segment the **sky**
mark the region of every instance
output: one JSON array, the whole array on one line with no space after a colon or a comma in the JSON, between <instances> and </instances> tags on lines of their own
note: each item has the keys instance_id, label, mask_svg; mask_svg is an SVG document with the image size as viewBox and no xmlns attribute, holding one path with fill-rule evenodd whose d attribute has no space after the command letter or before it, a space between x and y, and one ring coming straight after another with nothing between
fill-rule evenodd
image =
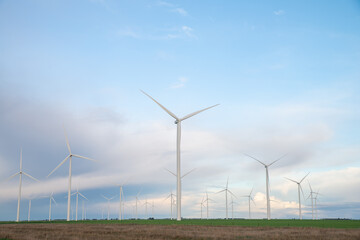
<instances>
[{"instance_id":1,"label":"sky","mask_svg":"<svg viewBox=\"0 0 360 240\"><path fill-rule=\"evenodd\" d=\"M165 1L157 0L117 1L110 0L48 1L0 0L0 221L16 219L19 176L7 181L8 177L19 171L20 148L23 153L23 171L40 180L35 182L25 176L23 180L20 219L25 221L28 216L28 199L32 199L31 220L48 218L49 196L53 191L57 203L52 206L52 219L65 219L67 205L68 161L47 178L49 173L68 155L64 133L64 127L73 153L96 159L97 163L74 157L72 167L72 191L78 190L89 199L84 202L87 218L100 218L107 214L107 202L101 195L114 198L110 203L110 218L118 218L119 204L119 189L115 184L124 184L124 218L135 218L135 196L139 195L138 217L149 218L144 204L148 201L154 204L154 218L170 218L169 194L176 191L176 178L165 169L176 172L176 127L174 119L140 91L145 91L179 117L215 104L219 105L182 122L181 169L183 174L196 169L182 179L182 215L186 218L201 218L201 202L207 191L210 199L210 218L225 218L225 194L220 192L227 183L234 196L234 218L248 218L247 196L253 188L252 217L266 218L265 168L246 154L268 164L288 154L269 168L270 180L271 213L273 218L298 218L298 186L284 177L298 181L310 172L302 184L304 194L301 198L304 218L312 218L309 182L314 191L318 191L317 206L319 218L360 218L360 124L360 2L355 0L337 1ZM76 208L72 197L72 218Z\"/></svg>"}]
</instances>

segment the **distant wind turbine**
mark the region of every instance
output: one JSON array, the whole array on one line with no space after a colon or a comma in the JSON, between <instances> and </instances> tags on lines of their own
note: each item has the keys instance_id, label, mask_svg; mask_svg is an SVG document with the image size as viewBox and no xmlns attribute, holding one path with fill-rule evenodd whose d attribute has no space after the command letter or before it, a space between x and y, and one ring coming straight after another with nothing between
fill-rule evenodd
<instances>
[{"instance_id":1,"label":"distant wind turbine","mask_svg":"<svg viewBox=\"0 0 360 240\"><path fill-rule=\"evenodd\" d=\"M110 206L110 201L114 198L116 197L114 196L110 198L108 198L103 195L101 195L102 197L108 201L108 207L107 205L108 211L107 216L107 220L109 220Z\"/></svg>"},{"instance_id":2,"label":"distant wind turbine","mask_svg":"<svg viewBox=\"0 0 360 240\"><path fill-rule=\"evenodd\" d=\"M313 194L315 194L317 193L313 191L309 181L308 182L310 190L309 197L306 199L311 198L312 210L312 220L314 220L314 198Z\"/></svg>"},{"instance_id":3,"label":"distant wind turbine","mask_svg":"<svg viewBox=\"0 0 360 240\"><path fill-rule=\"evenodd\" d=\"M206 196L204 200L204 204L206 201L206 213L207 211L206 217L208 220L209 216L209 201L214 201L208 197L208 193L206 190L206 195L204 196Z\"/></svg>"},{"instance_id":4,"label":"distant wind turbine","mask_svg":"<svg viewBox=\"0 0 360 240\"><path fill-rule=\"evenodd\" d=\"M302 181L297 182L297 181L284 177L288 180L293 182L297 184L298 188L298 192L299 204L299 219L302 220L301 205L300 190L302 193L304 197L303 189L302 191L301 183L309 174L309 173L305 175L301 180Z\"/></svg>"},{"instance_id":5,"label":"distant wind turbine","mask_svg":"<svg viewBox=\"0 0 360 240\"><path fill-rule=\"evenodd\" d=\"M145 209L146 219L148 219L148 210L147 206L152 204L146 200L148 199L146 199L145 203L142 205L145 205Z\"/></svg>"},{"instance_id":6,"label":"distant wind turbine","mask_svg":"<svg viewBox=\"0 0 360 240\"><path fill-rule=\"evenodd\" d=\"M135 198L136 201L135 206L136 210L135 208L136 212L136 218L135 218L137 221L138 217L138 201L140 201L139 198L139 196L142 190L141 188Z\"/></svg>"},{"instance_id":7,"label":"distant wind turbine","mask_svg":"<svg viewBox=\"0 0 360 240\"><path fill-rule=\"evenodd\" d=\"M18 175L19 175L19 181L18 196L17 213L17 217L16 222L19 222L20 212L20 206L21 196L22 180L22 176L23 174L32 179L39 182L39 180L35 178L23 171L22 170L22 150L21 148L20 155L20 167L19 172L16 173L11 176L4 181L7 181L13 178Z\"/></svg>"},{"instance_id":8,"label":"distant wind turbine","mask_svg":"<svg viewBox=\"0 0 360 240\"><path fill-rule=\"evenodd\" d=\"M180 166L181 168L180 161L180 151L181 131L181 123L182 121L187 119L204 111L219 105L219 104L214 105L209 107L192 113L187 115L182 118L177 117L177 116L167 109L148 94L141 90L144 94L154 101L157 104L165 111L171 116L175 119L175 123L177 126L177 149L176 147L177 155L177 175L176 173L177 181L177 196L176 194L177 200L176 199L177 207L177 220L181 222L181 173Z\"/></svg>"},{"instance_id":9,"label":"distant wind turbine","mask_svg":"<svg viewBox=\"0 0 360 240\"><path fill-rule=\"evenodd\" d=\"M49 221L51 221L51 211L52 201L56 204L57 204L54 198L53 197L53 192L52 192L49 197Z\"/></svg>"},{"instance_id":10,"label":"distant wind turbine","mask_svg":"<svg viewBox=\"0 0 360 240\"><path fill-rule=\"evenodd\" d=\"M249 219L251 219L251 201L256 205L252 196L253 189L252 189L249 195L245 195L241 197L247 197L248 199L248 205L249 215Z\"/></svg>"},{"instance_id":11,"label":"distant wind turbine","mask_svg":"<svg viewBox=\"0 0 360 240\"><path fill-rule=\"evenodd\" d=\"M171 220L173 220L173 205L175 202L174 196L177 196L173 194L171 190L171 194L168 195L168 196L164 201L168 199L169 197L170 199L171 212L170 210L171 215L169 216L171 216Z\"/></svg>"},{"instance_id":12,"label":"distant wind turbine","mask_svg":"<svg viewBox=\"0 0 360 240\"><path fill-rule=\"evenodd\" d=\"M255 158L249 155L244 153L244 155L245 155L255 160L264 166L266 170L266 190L267 208L267 219L270 220L271 218L270 200L269 191L269 178L268 167L269 167L287 155L288 154L286 154L269 164L266 164Z\"/></svg>"},{"instance_id":13,"label":"distant wind turbine","mask_svg":"<svg viewBox=\"0 0 360 240\"><path fill-rule=\"evenodd\" d=\"M226 214L226 219L228 219L228 192L233 196L236 198L236 197L228 188L228 183L229 177L227 180L226 187L222 190L216 193L226 192L225 193L225 198Z\"/></svg>"},{"instance_id":14,"label":"distant wind turbine","mask_svg":"<svg viewBox=\"0 0 360 240\"><path fill-rule=\"evenodd\" d=\"M74 154L72 154L67 135L64 127L65 139L66 137L66 143L69 153L69 155L46 177L48 177L54 172L69 159L69 171L68 196L67 216L67 221L70 221L70 217L71 201L71 186L72 168L72 157L76 157L85 159L96 162L96 160L86 157Z\"/></svg>"},{"instance_id":15,"label":"distant wind turbine","mask_svg":"<svg viewBox=\"0 0 360 240\"><path fill-rule=\"evenodd\" d=\"M122 220L122 203L123 193L124 195L123 190L123 188L125 184L126 183L121 183L123 184L117 184L114 186L118 186L120 188L119 197L120 195L119 199L120 197L119 202L119 220Z\"/></svg>"},{"instance_id":16,"label":"distant wind turbine","mask_svg":"<svg viewBox=\"0 0 360 240\"><path fill-rule=\"evenodd\" d=\"M73 196L71 195L76 195L76 208L75 221L79 220L78 219L78 201L79 195L83 198L87 200L88 200L84 195L79 192L78 188L77 187L77 191L70 195Z\"/></svg>"}]
</instances>

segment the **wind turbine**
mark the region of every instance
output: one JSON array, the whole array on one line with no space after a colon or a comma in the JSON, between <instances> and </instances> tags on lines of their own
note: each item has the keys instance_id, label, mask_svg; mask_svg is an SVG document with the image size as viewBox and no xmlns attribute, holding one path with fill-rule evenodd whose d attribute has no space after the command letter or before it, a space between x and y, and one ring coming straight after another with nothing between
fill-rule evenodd
<instances>
[{"instance_id":1,"label":"wind turbine","mask_svg":"<svg viewBox=\"0 0 360 240\"><path fill-rule=\"evenodd\" d=\"M318 215L317 202L318 195L322 195L319 193L319 189L316 193L315 191L315 195L317 196L314 197L315 203L315 209L316 219L318 219Z\"/></svg>"},{"instance_id":2,"label":"wind turbine","mask_svg":"<svg viewBox=\"0 0 360 240\"><path fill-rule=\"evenodd\" d=\"M138 201L140 201L139 198L138 198L142 190L141 188L140 190L136 196L135 199L136 197L136 205L135 203L136 211L136 218L135 218L137 221L138 217Z\"/></svg>"},{"instance_id":3,"label":"wind turbine","mask_svg":"<svg viewBox=\"0 0 360 240\"><path fill-rule=\"evenodd\" d=\"M266 170L266 190L267 208L267 219L270 220L271 218L270 200L269 191L269 178L268 167L269 167L287 155L288 154L286 154L269 164L266 164L255 158L249 155L244 153L244 155L245 155L255 160L264 166Z\"/></svg>"},{"instance_id":4,"label":"wind turbine","mask_svg":"<svg viewBox=\"0 0 360 240\"><path fill-rule=\"evenodd\" d=\"M151 205L152 209L152 218L154 218L154 200L153 200Z\"/></svg>"},{"instance_id":5,"label":"wind turbine","mask_svg":"<svg viewBox=\"0 0 360 240\"><path fill-rule=\"evenodd\" d=\"M205 208L204 203L204 197L203 197L200 203L199 202L201 209L201 218L200 219L204 218L203 217L203 210L202 212L203 208L204 206Z\"/></svg>"},{"instance_id":6,"label":"wind turbine","mask_svg":"<svg viewBox=\"0 0 360 240\"><path fill-rule=\"evenodd\" d=\"M182 121L187 119L204 111L219 105L219 104L214 105L209 107L192 113L187 115L182 118L177 117L177 116L167 109L148 94L141 90L144 94L154 101L157 104L165 111L171 116L175 119L175 123L177 126L177 146L176 150L177 154L177 175L176 173L177 181L177 196L176 194L177 200L176 199L177 205L177 220L181 222L181 173L180 166L181 168L180 161L180 151L181 131L181 123Z\"/></svg>"},{"instance_id":7,"label":"wind turbine","mask_svg":"<svg viewBox=\"0 0 360 240\"><path fill-rule=\"evenodd\" d=\"M148 199L146 199L145 203L142 205L145 205L145 211L147 220L148 218L148 210L147 206L152 204L146 200Z\"/></svg>"},{"instance_id":8,"label":"wind turbine","mask_svg":"<svg viewBox=\"0 0 360 240\"><path fill-rule=\"evenodd\" d=\"M53 192L52 192L49 197L49 221L51 221L51 211L52 201L56 204L57 204L54 198L53 197Z\"/></svg>"},{"instance_id":9,"label":"wind turbine","mask_svg":"<svg viewBox=\"0 0 360 240\"><path fill-rule=\"evenodd\" d=\"M233 201L233 196L231 196L231 200L230 204L231 204L232 215L232 219L234 219L234 203L238 203Z\"/></svg>"},{"instance_id":10,"label":"wind turbine","mask_svg":"<svg viewBox=\"0 0 360 240\"><path fill-rule=\"evenodd\" d=\"M108 198L103 195L100 195L108 201L108 207L107 220L109 220L110 205L110 201L114 198L116 197L114 196L110 198Z\"/></svg>"},{"instance_id":11,"label":"wind turbine","mask_svg":"<svg viewBox=\"0 0 360 240\"><path fill-rule=\"evenodd\" d=\"M28 198L29 202L28 211L28 223L30 220L31 212L31 208L32 200L35 198Z\"/></svg>"},{"instance_id":12,"label":"wind turbine","mask_svg":"<svg viewBox=\"0 0 360 240\"><path fill-rule=\"evenodd\" d=\"M21 147L20 156L20 167L19 172L16 173L11 176L4 181L7 181L13 178L18 175L19 175L19 185L18 196L17 213L17 217L16 222L19 222L20 210L21 193L22 183L22 176L23 174L32 179L39 182L39 180L35 178L23 171L22 170L22 149Z\"/></svg>"},{"instance_id":13,"label":"wind turbine","mask_svg":"<svg viewBox=\"0 0 360 240\"><path fill-rule=\"evenodd\" d=\"M306 199L311 198L312 210L312 220L314 220L314 198L313 194L315 194L317 193L313 191L309 181L308 182L310 190L309 197Z\"/></svg>"},{"instance_id":14,"label":"wind turbine","mask_svg":"<svg viewBox=\"0 0 360 240\"><path fill-rule=\"evenodd\" d=\"M116 184L115 186L118 186L120 188L120 192L119 195L120 193L119 206L119 220L122 220L122 205L123 189L124 183L120 184Z\"/></svg>"},{"instance_id":15,"label":"wind turbine","mask_svg":"<svg viewBox=\"0 0 360 240\"><path fill-rule=\"evenodd\" d=\"M229 178L227 179L226 188L216 193L218 193L225 192L226 208L226 219L228 219L228 192L233 196L236 198L236 197L228 188L228 182Z\"/></svg>"},{"instance_id":16,"label":"wind turbine","mask_svg":"<svg viewBox=\"0 0 360 240\"><path fill-rule=\"evenodd\" d=\"M78 219L78 201L79 195L83 198L87 200L88 200L85 196L78 191L78 187L77 190L77 191L72 194L71 195L71 196L76 194L76 212L75 216L76 214L75 221L79 220Z\"/></svg>"},{"instance_id":17,"label":"wind turbine","mask_svg":"<svg viewBox=\"0 0 360 240\"><path fill-rule=\"evenodd\" d=\"M164 201L168 199L169 198L170 198L171 212L170 210L171 214L171 220L173 220L173 205L175 202L174 196L177 196L173 194L171 190L171 194L168 195L168 196Z\"/></svg>"},{"instance_id":18,"label":"wind turbine","mask_svg":"<svg viewBox=\"0 0 360 240\"><path fill-rule=\"evenodd\" d=\"M251 202L252 200L255 205L256 205L254 201L254 200L251 195L252 195L253 189L252 189L249 195L245 195L241 197L247 197L248 199L249 216L249 219L251 219Z\"/></svg>"},{"instance_id":19,"label":"wind turbine","mask_svg":"<svg viewBox=\"0 0 360 240\"><path fill-rule=\"evenodd\" d=\"M204 202L206 202L206 207L207 217L206 217L208 220L209 216L209 201L214 201L212 199L208 198L208 193L206 190L206 199L205 197Z\"/></svg>"},{"instance_id":20,"label":"wind turbine","mask_svg":"<svg viewBox=\"0 0 360 240\"><path fill-rule=\"evenodd\" d=\"M82 158L88 160L96 162L96 160L86 157L75 154L72 154L67 135L64 127L64 132L66 140L66 144L69 152L69 155L47 176L48 177L54 172L69 159L69 171L68 196L67 218L67 221L70 221L70 217L71 201L71 185L72 167L72 157Z\"/></svg>"},{"instance_id":21,"label":"wind turbine","mask_svg":"<svg viewBox=\"0 0 360 240\"><path fill-rule=\"evenodd\" d=\"M304 197L303 189L302 191L301 183L309 174L309 173L307 174L302 178L300 182L298 182L296 181L285 177L286 179L295 183L298 185L298 190L299 206L299 219L302 220L301 205L300 191L300 189Z\"/></svg>"}]
</instances>

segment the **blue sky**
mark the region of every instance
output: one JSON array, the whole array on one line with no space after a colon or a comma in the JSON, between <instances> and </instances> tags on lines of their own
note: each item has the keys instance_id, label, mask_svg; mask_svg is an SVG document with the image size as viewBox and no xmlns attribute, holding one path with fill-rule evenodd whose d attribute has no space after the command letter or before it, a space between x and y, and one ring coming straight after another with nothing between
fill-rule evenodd
<instances>
[{"instance_id":1,"label":"blue sky","mask_svg":"<svg viewBox=\"0 0 360 240\"><path fill-rule=\"evenodd\" d=\"M66 128L73 151L100 160L96 163L77 160L73 167L74 182L83 194L90 196L88 217L97 218L106 204L99 194L115 195L118 189L112 184L127 181L128 185L124 190L127 201L127 217L131 217L135 194L142 188L142 199L153 200L157 206L156 217L169 217L168 203L163 200L175 186L175 179L163 169L175 170L175 141L176 127L170 117L138 90L143 89L176 114L181 116L217 103L222 105L183 122L182 167L184 172L196 168L195 172L184 178L184 217L200 217L199 203L206 190L216 192L230 177L230 186L238 196L246 194L254 186L256 204L254 217L265 217L265 174L261 165L243 155L244 151L268 163L286 153L290 154L270 170L272 197L279 202L273 206L273 215L278 218L297 217L297 187L283 177L301 179L308 171L311 184L322 193L320 216L360 218L359 193L354 191L360 184L359 144L360 36L360 1L255 1L112 1L108 0L70 1L13 1L1 0L0 5L0 179L5 179L17 171L20 147L24 150L24 170L43 182L36 184L24 181L21 218L26 219L26 197L40 197L53 191L59 204L53 209L54 218L66 218L67 164L50 177L45 178L67 154L62 126ZM14 220L16 215L17 180L0 183L0 220ZM33 219L41 219L47 216L46 200L38 199L33 202ZM223 196L213 194L217 202L212 208L212 217L224 217ZM237 217L247 217L245 198L235 208ZM112 203L112 215L116 218L117 200ZM305 182L304 191L308 195L308 186ZM311 218L308 208L304 217ZM310 208L308 200L303 207Z\"/></svg>"}]
</instances>

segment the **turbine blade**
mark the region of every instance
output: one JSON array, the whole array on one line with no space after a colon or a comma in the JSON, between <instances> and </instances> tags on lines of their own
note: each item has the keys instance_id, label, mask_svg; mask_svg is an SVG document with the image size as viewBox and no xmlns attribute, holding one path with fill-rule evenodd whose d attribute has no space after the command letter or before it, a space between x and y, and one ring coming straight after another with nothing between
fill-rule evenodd
<instances>
[{"instance_id":1,"label":"turbine blade","mask_svg":"<svg viewBox=\"0 0 360 240\"><path fill-rule=\"evenodd\" d=\"M305 197L301 184L299 184L301 192L302 192L303 198L305 202Z\"/></svg>"},{"instance_id":2,"label":"turbine blade","mask_svg":"<svg viewBox=\"0 0 360 240\"><path fill-rule=\"evenodd\" d=\"M140 91L151 99L156 103L165 111L171 116L177 120L179 120L179 118L177 116L167 109L153 98L148 94L142 90L140 90Z\"/></svg>"},{"instance_id":3,"label":"turbine blade","mask_svg":"<svg viewBox=\"0 0 360 240\"><path fill-rule=\"evenodd\" d=\"M33 177L25 172L22 172L23 174L36 181L41 182L39 180Z\"/></svg>"},{"instance_id":4,"label":"turbine blade","mask_svg":"<svg viewBox=\"0 0 360 240\"><path fill-rule=\"evenodd\" d=\"M69 154L55 169L51 172L50 173L47 177L48 177L54 172L63 164L67 161L66 160L71 156Z\"/></svg>"},{"instance_id":5,"label":"turbine blade","mask_svg":"<svg viewBox=\"0 0 360 240\"><path fill-rule=\"evenodd\" d=\"M69 196L72 196L78 193L76 192L73 193Z\"/></svg>"},{"instance_id":6,"label":"turbine blade","mask_svg":"<svg viewBox=\"0 0 360 240\"><path fill-rule=\"evenodd\" d=\"M164 168L167 172L168 170L168 172L176 177L176 174L169 170L165 168Z\"/></svg>"},{"instance_id":7,"label":"turbine blade","mask_svg":"<svg viewBox=\"0 0 360 240\"><path fill-rule=\"evenodd\" d=\"M310 189L310 191L313 192L312 188L309 181L308 182Z\"/></svg>"},{"instance_id":8,"label":"turbine blade","mask_svg":"<svg viewBox=\"0 0 360 240\"><path fill-rule=\"evenodd\" d=\"M285 154L279 158L268 165L269 166L270 166L276 162L283 158L287 155L289 154Z\"/></svg>"},{"instance_id":9,"label":"turbine blade","mask_svg":"<svg viewBox=\"0 0 360 240\"><path fill-rule=\"evenodd\" d=\"M250 197L253 191L253 187L249 195Z\"/></svg>"},{"instance_id":10,"label":"turbine blade","mask_svg":"<svg viewBox=\"0 0 360 240\"><path fill-rule=\"evenodd\" d=\"M259 160L245 153L242 153L245 155L257 161L261 164L265 166L267 165L265 164Z\"/></svg>"},{"instance_id":11,"label":"turbine blade","mask_svg":"<svg viewBox=\"0 0 360 240\"><path fill-rule=\"evenodd\" d=\"M22 149L21 147L20 156L20 171L22 171Z\"/></svg>"},{"instance_id":12,"label":"turbine blade","mask_svg":"<svg viewBox=\"0 0 360 240\"><path fill-rule=\"evenodd\" d=\"M18 172L12 175L6 179L5 180L4 182L6 182L13 178L19 174L21 173Z\"/></svg>"},{"instance_id":13,"label":"turbine blade","mask_svg":"<svg viewBox=\"0 0 360 240\"><path fill-rule=\"evenodd\" d=\"M64 125L63 126L64 132L66 140L66 144L69 152L69 154L71 154L71 150L68 139L66 131Z\"/></svg>"},{"instance_id":14,"label":"turbine blade","mask_svg":"<svg viewBox=\"0 0 360 240\"><path fill-rule=\"evenodd\" d=\"M79 195L83 197L84 199L88 200L84 195L79 192Z\"/></svg>"},{"instance_id":15,"label":"turbine blade","mask_svg":"<svg viewBox=\"0 0 360 240\"><path fill-rule=\"evenodd\" d=\"M256 204L254 200L253 199L252 197L251 200L254 204L256 207Z\"/></svg>"},{"instance_id":16,"label":"turbine blade","mask_svg":"<svg viewBox=\"0 0 360 240\"><path fill-rule=\"evenodd\" d=\"M228 191L229 193L237 199L237 198L229 189Z\"/></svg>"},{"instance_id":17,"label":"turbine blade","mask_svg":"<svg viewBox=\"0 0 360 240\"><path fill-rule=\"evenodd\" d=\"M212 106L211 106L198 111L194 112L183 117L181 120L182 121L189 118L202 112L209 109L217 106L221 104L217 104Z\"/></svg>"},{"instance_id":18,"label":"turbine blade","mask_svg":"<svg viewBox=\"0 0 360 240\"><path fill-rule=\"evenodd\" d=\"M229 176L228 176L226 185L226 189L228 189L228 184Z\"/></svg>"},{"instance_id":19,"label":"turbine blade","mask_svg":"<svg viewBox=\"0 0 360 240\"><path fill-rule=\"evenodd\" d=\"M86 159L91 161L98 162L97 160L90 158L79 155L74 154L71 156L74 156L80 158Z\"/></svg>"},{"instance_id":20,"label":"turbine blade","mask_svg":"<svg viewBox=\"0 0 360 240\"><path fill-rule=\"evenodd\" d=\"M297 181L290 179L286 177L283 177L286 179L295 183L299 184Z\"/></svg>"},{"instance_id":21,"label":"turbine blade","mask_svg":"<svg viewBox=\"0 0 360 240\"><path fill-rule=\"evenodd\" d=\"M196 170L196 168L195 168L191 170L182 176L181 178L183 178L192 172Z\"/></svg>"},{"instance_id":22,"label":"turbine blade","mask_svg":"<svg viewBox=\"0 0 360 240\"><path fill-rule=\"evenodd\" d=\"M223 190L222 190L218 192L214 193L216 194L226 191L225 189Z\"/></svg>"},{"instance_id":23,"label":"turbine blade","mask_svg":"<svg viewBox=\"0 0 360 240\"><path fill-rule=\"evenodd\" d=\"M310 173L310 172L304 176L300 182L301 183Z\"/></svg>"},{"instance_id":24,"label":"turbine blade","mask_svg":"<svg viewBox=\"0 0 360 240\"><path fill-rule=\"evenodd\" d=\"M52 199L53 201L57 206L57 203L53 197L51 197L51 201Z\"/></svg>"}]
</instances>

